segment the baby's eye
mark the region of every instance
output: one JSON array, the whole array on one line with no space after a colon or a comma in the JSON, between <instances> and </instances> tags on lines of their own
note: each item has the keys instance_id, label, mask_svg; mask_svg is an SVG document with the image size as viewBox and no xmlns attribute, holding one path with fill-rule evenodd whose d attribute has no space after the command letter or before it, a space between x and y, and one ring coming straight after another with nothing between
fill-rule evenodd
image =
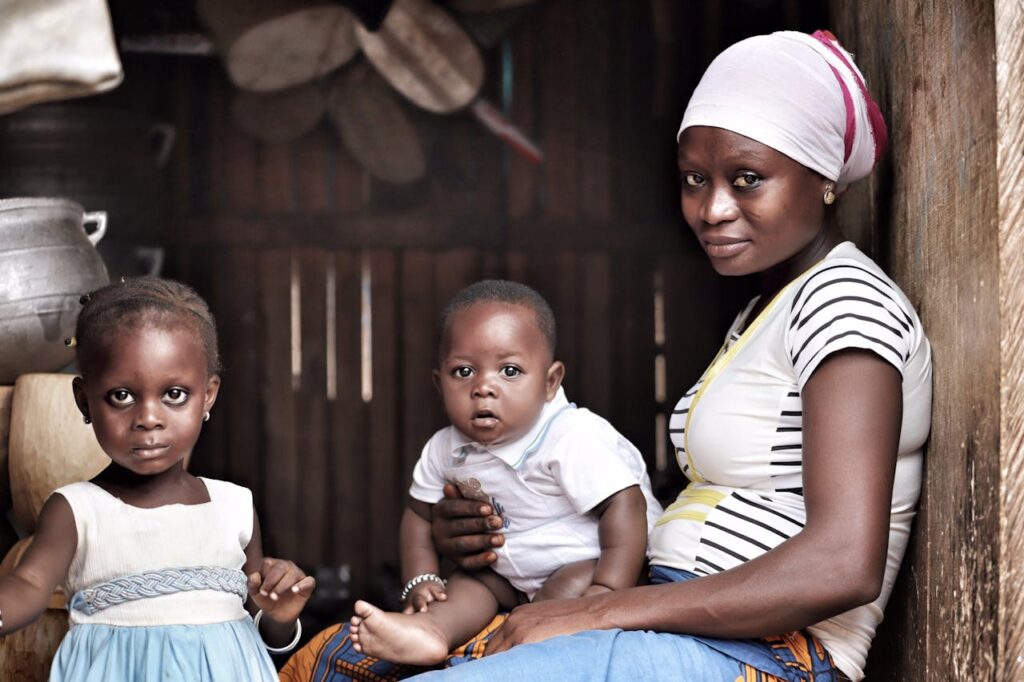
<instances>
[{"instance_id":1,"label":"baby's eye","mask_svg":"<svg viewBox=\"0 0 1024 682\"><path fill-rule=\"evenodd\" d=\"M188 392L184 389L176 387L166 390L163 400L167 404L175 406L184 404L187 400L189 396Z\"/></svg>"},{"instance_id":2,"label":"baby's eye","mask_svg":"<svg viewBox=\"0 0 1024 682\"><path fill-rule=\"evenodd\" d=\"M704 178L700 174L693 172L687 172L682 174L682 179L685 185L692 187L698 187L704 184Z\"/></svg>"},{"instance_id":3,"label":"baby's eye","mask_svg":"<svg viewBox=\"0 0 1024 682\"><path fill-rule=\"evenodd\" d=\"M734 186L745 189L754 187L761 183L762 178L757 174L750 172L745 172L738 175L733 182Z\"/></svg>"},{"instance_id":4,"label":"baby's eye","mask_svg":"<svg viewBox=\"0 0 1024 682\"><path fill-rule=\"evenodd\" d=\"M127 389L115 389L108 394L108 401L116 407L121 407L130 405L134 403L134 397Z\"/></svg>"},{"instance_id":5,"label":"baby's eye","mask_svg":"<svg viewBox=\"0 0 1024 682\"><path fill-rule=\"evenodd\" d=\"M465 366L461 366L456 368L452 371L452 375L459 378L466 378L470 377L473 373L472 367Z\"/></svg>"},{"instance_id":6,"label":"baby's eye","mask_svg":"<svg viewBox=\"0 0 1024 682\"><path fill-rule=\"evenodd\" d=\"M507 377L514 377L522 374L522 370L515 366L511 365L507 365L500 370L502 374Z\"/></svg>"}]
</instances>

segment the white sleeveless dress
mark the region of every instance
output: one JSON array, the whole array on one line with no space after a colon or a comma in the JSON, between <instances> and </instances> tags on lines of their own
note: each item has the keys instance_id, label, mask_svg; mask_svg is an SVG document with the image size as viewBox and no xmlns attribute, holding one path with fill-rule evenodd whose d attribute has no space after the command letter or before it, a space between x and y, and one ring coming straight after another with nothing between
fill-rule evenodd
<instances>
[{"instance_id":1,"label":"white sleeveless dress","mask_svg":"<svg viewBox=\"0 0 1024 682\"><path fill-rule=\"evenodd\" d=\"M64 587L69 599L70 628L52 663L50 681L143 682L150 680L199 681L275 680L279 678L249 615L243 607L245 549L252 535L253 507L250 490L230 483L203 478L211 502L195 505L174 504L152 509L130 506L89 481L67 485L54 492L66 498L74 514L78 543Z\"/></svg>"}]
</instances>

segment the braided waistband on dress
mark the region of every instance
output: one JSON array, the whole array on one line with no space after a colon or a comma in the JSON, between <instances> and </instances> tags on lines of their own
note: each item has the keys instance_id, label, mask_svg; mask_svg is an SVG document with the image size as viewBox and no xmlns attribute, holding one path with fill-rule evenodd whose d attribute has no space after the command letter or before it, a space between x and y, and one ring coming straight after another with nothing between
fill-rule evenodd
<instances>
[{"instance_id":1,"label":"braided waistband on dress","mask_svg":"<svg viewBox=\"0 0 1024 682\"><path fill-rule=\"evenodd\" d=\"M201 590L214 590L237 594L244 601L248 595L246 575L240 570L220 567L201 566L196 567L170 568L127 575L78 591L69 602L69 608L91 615L101 610L127 602L181 592Z\"/></svg>"}]
</instances>

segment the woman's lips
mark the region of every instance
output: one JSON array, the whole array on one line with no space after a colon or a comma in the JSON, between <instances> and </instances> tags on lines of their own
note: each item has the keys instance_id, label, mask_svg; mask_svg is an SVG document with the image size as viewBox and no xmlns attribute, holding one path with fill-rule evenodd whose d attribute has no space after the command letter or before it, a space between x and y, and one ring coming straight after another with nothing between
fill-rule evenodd
<instances>
[{"instance_id":1,"label":"woman's lips","mask_svg":"<svg viewBox=\"0 0 1024 682\"><path fill-rule=\"evenodd\" d=\"M748 240L725 237L706 237L702 239L705 249L709 256L717 258L726 258L736 256L747 248L752 243Z\"/></svg>"}]
</instances>

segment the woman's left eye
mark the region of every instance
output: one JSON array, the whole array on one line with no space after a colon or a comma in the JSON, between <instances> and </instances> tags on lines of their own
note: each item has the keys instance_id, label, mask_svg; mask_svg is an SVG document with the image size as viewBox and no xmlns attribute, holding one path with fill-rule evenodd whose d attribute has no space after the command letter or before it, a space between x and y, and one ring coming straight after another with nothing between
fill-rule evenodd
<instances>
[{"instance_id":1,"label":"woman's left eye","mask_svg":"<svg viewBox=\"0 0 1024 682\"><path fill-rule=\"evenodd\" d=\"M522 371L517 367L510 365L502 368L501 371L502 374L507 377L514 377L522 374Z\"/></svg>"},{"instance_id":2,"label":"woman's left eye","mask_svg":"<svg viewBox=\"0 0 1024 682\"><path fill-rule=\"evenodd\" d=\"M754 173L747 172L739 174L733 181L734 186L742 188L750 188L758 185L762 178Z\"/></svg>"},{"instance_id":3,"label":"woman's left eye","mask_svg":"<svg viewBox=\"0 0 1024 682\"><path fill-rule=\"evenodd\" d=\"M189 395L187 391L181 388L171 388L164 393L164 402L171 405L183 405L187 400Z\"/></svg>"}]
</instances>

